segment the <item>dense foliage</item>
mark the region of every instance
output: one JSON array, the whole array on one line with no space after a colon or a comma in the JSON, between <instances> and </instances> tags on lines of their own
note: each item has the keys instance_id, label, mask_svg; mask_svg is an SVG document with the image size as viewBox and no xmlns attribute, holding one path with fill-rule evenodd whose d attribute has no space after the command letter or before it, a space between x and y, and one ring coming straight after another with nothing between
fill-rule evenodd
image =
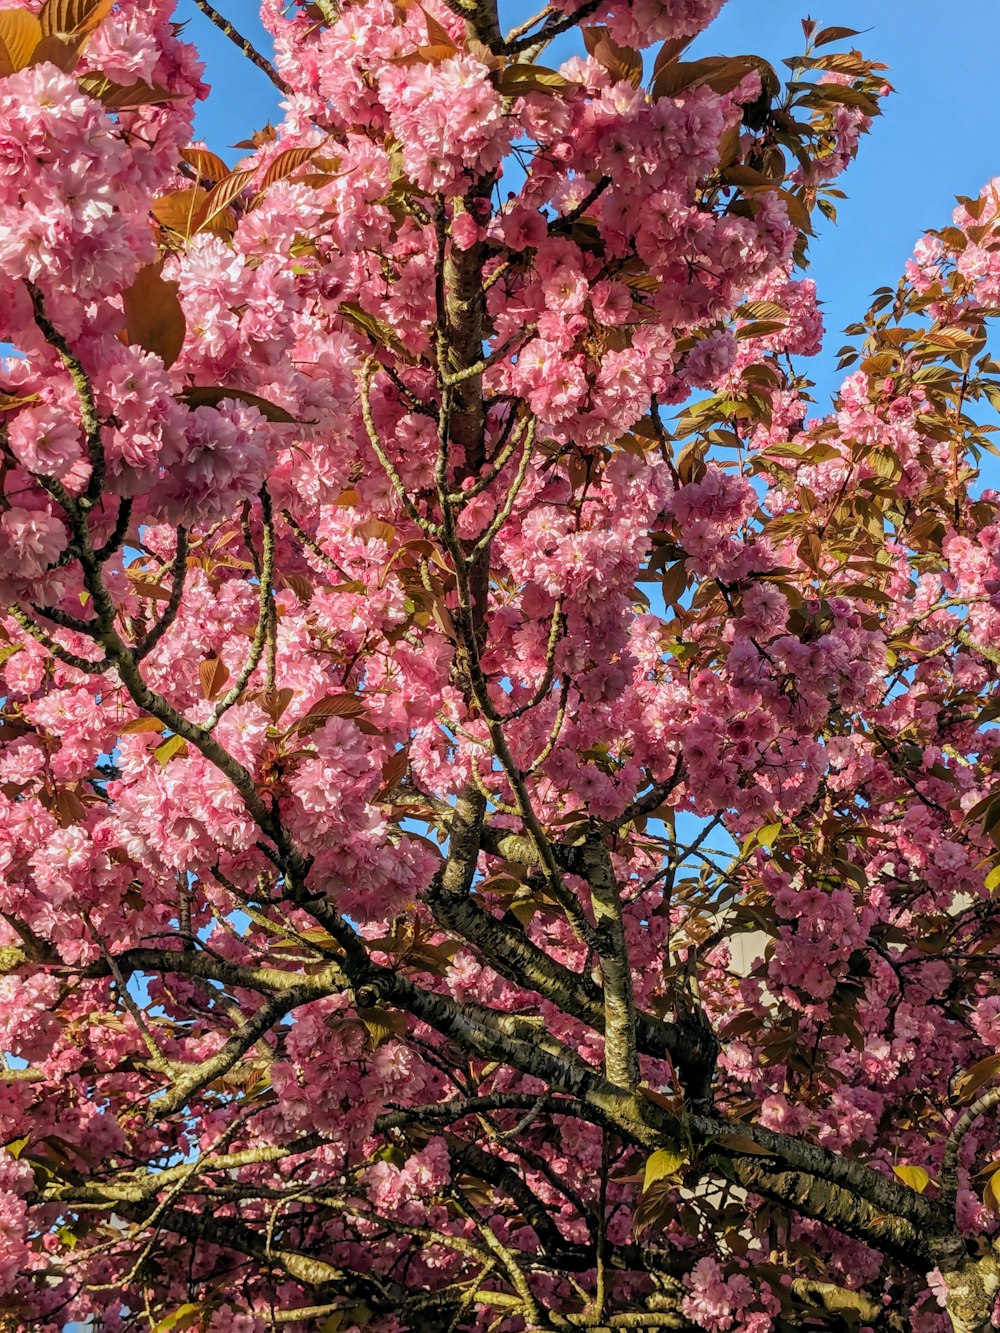
<instances>
[{"instance_id":1,"label":"dense foliage","mask_svg":"<svg viewBox=\"0 0 1000 1333\"><path fill-rule=\"evenodd\" d=\"M196 2L282 90L283 121L255 132L235 170L191 135L204 70L164 0L12 0L0 13L0 337L12 347L0 385L0 1116L0 1326L14 1330L414 1333L583 1329L820 1330L988 1329L998 1288L1000 1043L1000 496L977 481L1000 381L985 335L1000 300L1000 195L992 184L920 243L903 282L880 292L841 358L849 374L830 413L817 412L799 359L817 352L823 327L805 263L816 214L834 220L840 176L889 87L844 30L803 23L806 49L784 76L755 56L695 58L685 49L722 0L561 0L507 31L489 0L263 0L274 66L203 0ZM580 54L555 69L540 63L553 39L578 29Z\"/></svg>"}]
</instances>

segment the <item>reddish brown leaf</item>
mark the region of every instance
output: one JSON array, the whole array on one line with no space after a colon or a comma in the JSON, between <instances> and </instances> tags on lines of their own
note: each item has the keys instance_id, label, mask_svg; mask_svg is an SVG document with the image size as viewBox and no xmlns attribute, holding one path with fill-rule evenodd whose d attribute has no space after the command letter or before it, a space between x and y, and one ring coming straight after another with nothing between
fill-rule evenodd
<instances>
[{"instance_id":1,"label":"reddish brown leaf","mask_svg":"<svg viewBox=\"0 0 1000 1333\"><path fill-rule=\"evenodd\" d=\"M221 659L213 655L203 660L199 666L199 677L203 696L210 701L217 698L229 678L230 673Z\"/></svg>"},{"instance_id":2,"label":"reddish brown leaf","mask_svg":"<svg viewBox=\"0 0 1000 1333\"><path fill-rule=\"evenodd\" d=\"M140 269L131 287L122 293L126 322L126 334L129 342L159 356L166 367L170 367L179 357L186 335L185 317L178 296L178 283L163 280L161 262Z\"/></svg>"},{"instance_id":3,"label":"reddish brown leaf","mask_svg":"<svg viewBox=\"0 0 1000 1333\"><path fill-rule=\"evenodd\" d=\"M85 35L71 36L53 36L42 37L32 53L30 63L34 65L49 63L67 73L73 71L78 63L82 46L85 40Z\"/></svg>"},{"instance_id":4,"label":"reddish brown leaf","mask_svg":"<svg viewBox=\"0 0 1000 1333\"><path fill-rule=\"evenodd\" d=\"M143 716L131 720L120 727L120 734L124 735L154 732L162 732L165 728L165 724L158 719L150 716Z\"/></svg>"},{"instance_id":5,"label":"reddish brown leaf","mask_svg":"<svg viewBox=\"0 0 1000 1333\"><path fill-rule=\"evenodd\" d=\"M2 9L0 13L0 76L6 76L29 65L33 54L44 35L38 19L25 9Z\"/></svg>"},{"instance_id":6,"label":"reddish brown leaf","mask_svg":"<svg viewBox=\"0 0 1000 1333\"><path fill-rule=\"evenodd\" d=\"M392 755L385 763L382 768L382 776L383 782L382 795L390 795L406 774L409 764L409 746L403 746Z\"/></svg>"},{"instance_id":7,"label":"reddish brown leaf","mask_svg":"<svg viewBox=\"0 0 1000 1333\"><path fill-rule=\"evenodd\" d=\"M86 75L80 82L81 89L100 100L108 111L117 111L131 109L146 105L157 105L172 100L178 95L166 89L139 82L129 85L118 85L100 74Z\"/></svg>"},{"instance_id":8,"label":"reddish brown leaf","mask_svg":"<svg viewBox=\"0 0 1000 1333\"><path fill-rule=\"evenodd\" d=\"M99 26L112 10L114 0L47 0L38 16L42 32L45 36L85 34Z\"/></svg>"},{"instance_id":9,"label":"reddish brown leaf","mask_svg":"<svg viewBox=\"0 0 1000 1333\"><path fill-rule=\"evenodd\" d=\"M256 174L256 167L232 172L216 184L201 205L194 224L194 230L211 230L214 222L217 227L222 220L229 206L247 186ZM226 224L226 230L232 229Z\"/></svg>"},{"instance_id":10,"label":"reddish brown leaf","mask_svg":"<svg viewBox=\"0 0 1000 1333\"><path fill-rule=\"evenodd\" d=\"M258 697L262 707L271 719L276 725L281 716L294 696L294 691L290 688L284 687L278 690L261 692Z\"/></svg>"},{"instance_id":11,"label":"reddish brown leaf","mask_svg":"<svg viewBox=\"0 0 1000 1333\"><path fill-rule=\"evenodd\" d=\"M343 693L328 696L311 706L307 713L295 723L293 729L303 734L307 734L321 726L326 720L333 717L350 718L357 718L365 712L364 701L354 694Z\"/></svg>"},{"instance_id":12,"label":"reddish brown leaf","mask_svg":"<svg viewBox=\"0 0 1000 1333\"><path fill-rule=\"evenodd\" d=\"M194 168L199 178L217 182L229 175L230 169L222 159L216 154L207 149L193 146L189 146L181 151L181 157Z\"/></svg>"},{"instance_id":13,"label":"reddish brown leaf","mask_svg":"<svg viewBox=\"0 0 1000 1333\"><path fill-rule=\"evenodd\" d=\"M641 84L643 71L641 57L635 49L620 45L614 41L605 27L596 26L583 29L584 43L589 54L617 81L626 81L636 88Z\"/></svg>"},{"instance_id":14,"label":"reddish brown leaf","mask_svg":"<svg viewBox=\"0 0 1000 1333\"><path fill-rule=\"evenodd\" d=\"M208 196L207 192L199 187L192 187L167 193L154 200L151 206L151 211L158 222L168 230L176 233L186 239L192 234L195 219L199 214Z\"/></svg>"},{"instance_id":15,"label":"reddish brown leaf","mask_svg":"<svg viewBox=\"0 0 1000 1333\"><path fill-rule=\"evenodd\" d=\"M203 386L198 385L187 388L179 396L192 408L205 405L216 406L225 399L233 399L256 407L268 421L279 423L292 423L296 421L295 417L285 409L245 390L224 386Z\"/></svg>"},{"instance_id":16,"label":"reddish brown leaf","mask_svg":"<svg viewBox=\"0 0 1000 1333\"><path fill-rule=\"evenodd\" d=\"M266 169L260 183L261 193L271 185L289 176L313 157L319 151L321 144L284 150L273 159Z\"/></svg>"}]
</instances>

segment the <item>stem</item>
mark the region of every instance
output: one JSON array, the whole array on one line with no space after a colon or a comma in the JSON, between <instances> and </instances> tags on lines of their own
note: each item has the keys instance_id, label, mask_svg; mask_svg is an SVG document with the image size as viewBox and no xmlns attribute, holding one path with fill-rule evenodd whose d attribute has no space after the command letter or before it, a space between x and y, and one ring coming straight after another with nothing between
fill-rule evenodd
<instances>
[{"instance_id":1,"label":"stem","mask_svg":"<svg viewBox=\"0 0 1000 1333\"><path fill-rule=\"evenodd\" d=\"M263 72L279 91L289 96L293 91L275 68L254 46L251 41L240 34L228 19L222 15L206 0L192 0L199 10L259 69Z\"/></svg>"}]
</instances>

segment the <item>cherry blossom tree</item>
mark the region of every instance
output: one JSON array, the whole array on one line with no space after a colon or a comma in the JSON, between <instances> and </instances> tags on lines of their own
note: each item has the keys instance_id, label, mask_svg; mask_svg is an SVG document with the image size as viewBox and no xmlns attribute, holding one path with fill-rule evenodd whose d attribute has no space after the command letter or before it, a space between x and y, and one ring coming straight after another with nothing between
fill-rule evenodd
<instances>
[{"instance_id":1,"label":"cherry blossom tree","mask_svg":"<svg viewBox=\"0 0 1000 1333\"><path fill-rule=\"evenodd\" d=\"M0 485L0 1325L11 1330L437 1333L538 1330L985 1330L1000 1320L1000 909L1000 497L977 480L1000 390L986 325L1000 307L1000 195L994 182L921 241L901 283L880 290L841 354L847 377L830 411L814 405L803 366L823 334L807 253L816 215L835 220L840 178L888 91L884 68L851 48L852 31L809 22L785 78L756 56L694 58L687 49L723 0L558 0L512 29L487 0L263 0L274 64L205 1L196 3L281 90L282 124L253 132L234 168L191 134L205 71L165 0L8 0L0 18ZM543 62L554 38L576 33L579 53L556 69Z\"/></svg>"}]
</instances>

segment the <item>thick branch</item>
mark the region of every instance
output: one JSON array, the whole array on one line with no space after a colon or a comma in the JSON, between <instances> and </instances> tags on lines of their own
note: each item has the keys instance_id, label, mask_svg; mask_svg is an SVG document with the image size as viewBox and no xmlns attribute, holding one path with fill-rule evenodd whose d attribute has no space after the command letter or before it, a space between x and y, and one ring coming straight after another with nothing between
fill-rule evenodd
<instances>
[{"instance_id":1,"label":"thick branch","mask_svg":"<svg viewBox=\"0 0 1000 1333\"><path fill-rule=\"evenodd\" d=\"M633 996L631 964L625 934L620 891L608 851L598 835L589 839L585 847L586 871L585 878L591 889L593 909L598 931L598 952L603 980L605 1049L605 1070L610 1081L622 1087L633 1087L638 1079L636 1051L636 1020Z\"/></svg>"}]
</instances>

